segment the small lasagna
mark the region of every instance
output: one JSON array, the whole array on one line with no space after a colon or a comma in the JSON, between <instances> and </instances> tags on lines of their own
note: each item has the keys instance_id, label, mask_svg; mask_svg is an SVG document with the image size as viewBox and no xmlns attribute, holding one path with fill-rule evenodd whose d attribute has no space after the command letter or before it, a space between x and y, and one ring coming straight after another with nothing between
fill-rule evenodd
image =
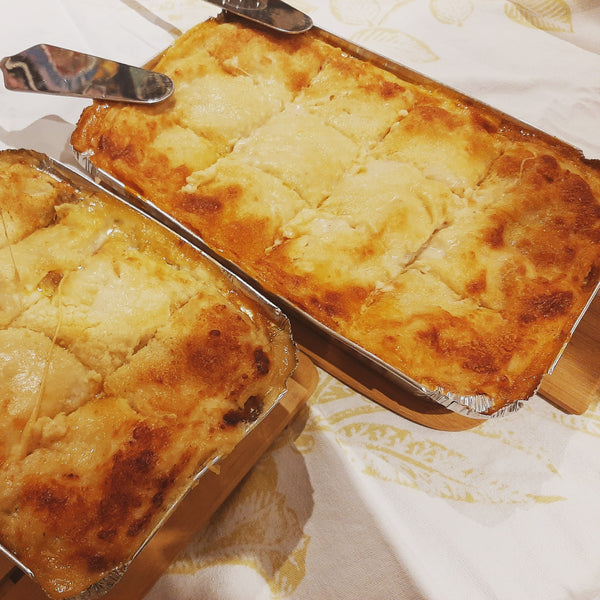
<instances>
[{"instance_id":1,"label":"small lasagna","mask_svg":"<svg viewBox=\"0 0 600 600\"><path fill-rule=\"evenodd\" d=\"M227 455L247 433L249 425L278 401L295 366L295 350L284 321L253 294L249 294L215 264L161 226L103 193L77 188L48 167L46 158L23 151L0 152L0 220L4 237L0 251L0 544L29 568L51 598L74 597L107 578L129 560L189 487L198 473L214 459Z\"/></svg>"}]
</instances>

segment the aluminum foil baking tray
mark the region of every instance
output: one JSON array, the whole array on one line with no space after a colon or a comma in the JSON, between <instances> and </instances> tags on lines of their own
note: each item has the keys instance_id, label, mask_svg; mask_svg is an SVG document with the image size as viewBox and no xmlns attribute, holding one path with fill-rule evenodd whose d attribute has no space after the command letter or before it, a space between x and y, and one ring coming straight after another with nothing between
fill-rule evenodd
<instances>
[{"instance_id":1,"label":"aluminum foil baking tray","mask_svg":"<svg viewBox=\"0 0 600 600\"><path fill-rule=\"evenodd\" d=\"M109 173L93 164L93 153L73 151L78 162L91 177L102 185L107 187L140 210L149 214L207 253L264 295L270 298L287 313L314 327L328 340L342 348L352 356L366 363L373 371L390 380L409 393L442 406L451 411L470 418L483 419L502 417L518 410L528 398L524 398L510 403L491 413L494 402L485 395L459 395L440 389L430 389L368 351L324 325L289 301L285 297L272 295L257 281L241 270L238 266L212 250L206 242L147 199L143 198ZM552 145L559 147L571 155L583 158L581 152L548 134L425 76L409 68L317 27L313 27L312 31L325 41L340 48L345 53L373 64L411 83L438 88L473 105L478 106L501 118L502 122ZM600 289L599 284L573 326L572 334ZM550 375L567 346L568 339L558 353L548 372ZM220 18L236 20L232 16L225 14Z\"/></svg>"},{"instance_id":2,"label":"aluminum foil baking tray","mask_svg":"<svg viewBox=\"0 0 600 600\"><path fill-rule=\"evenodd\" d=\"M280 339L285 352L285 363L276 366L285 376L286 383L293 377L298 358L289 320L282 310L236 275L228 271L219 263L196 246L194 250L227 278L233 290L248 298L263 311L274 327L273 343L278 344ZM93 600L106 594L123 576L136 558L176 510L184 499L209 472L214 471L218 472L219 465L227 455L218 454L213 456L200 465L179 496L162 511L159 520L126 562L116 565L110 572L81 593L74 596L70 596L68 600ZM50 175L56 179L71 184L75 189L96 192L114 199L123 204L123 199L60 162L34 151L18 150L22 155L30 157L33 165L41 171ZM287 390L284 384L283 389L276 388L265 400L265 408L256 419L246 424L243 440L264 422L272 411L279 405ZM35 582L35 574L28 565L27 559L20 560L7 548L0 544L0 553L6 557ZM140 211L131 203L133 210L148 218L147 211ZM171 231L173 237L178 234Z\"/></svg>"}]
</instances>

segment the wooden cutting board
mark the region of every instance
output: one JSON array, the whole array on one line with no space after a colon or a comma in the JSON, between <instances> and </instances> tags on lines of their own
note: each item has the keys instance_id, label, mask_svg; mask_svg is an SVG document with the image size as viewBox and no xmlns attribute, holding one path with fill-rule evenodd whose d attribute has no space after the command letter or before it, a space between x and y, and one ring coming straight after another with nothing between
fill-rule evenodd
<instances>
[{"instance_id":1,"label":"wooden cutting board","mask_svg":"<svg viewBox=\"0 0 600 600\"><path fill-rule=\"evenodd\" d=\"M454 431L466 430L482 423L481 419L463 416L425 399L414 396L400 388L328 340L316 329L305 323L300 323L292 316L292 324L296 341L315 363L357 391L398 414L422 425L439 430ZM587 410L592 402L599 399L600 393L600 295L589 308L581 322L552 374L545 377L540 387L539 395L566 412L573 414L581 414Z\"/></svg>"},{"instance_id":2,"label":"wooden cutting board","mask_svg":"<svg viewBox=\"0 0 600 600\"><path fill-rule=\"evenodd\" d=\"M577 328L564 354L560 359L553 373L543 380L539 393L546 399L565 411L574 414L582 414L589 408L591 403L600 399L600 296L598 296L586 312L583 319Z\"/></svg>"},{"instance_id":3,"label":"wooden cutting board","mask_svg":"<svg viewBox=\"0 0 600 600\"><path fill-rule=\"evenodd\" d=\"M144 597L159 578L196 533L206 524L217 509L304 405L318 384L318 371L306 355L299 353L299 363L293 378L289 381L288 392L280 402L267 416L222 462L219 474L209 471L183 501L175 512L135 559L123 577L112 590L102 597L103 600L138 600ZM0 555L0 600L48 600L40 587L25 575L8 559Z\"/></svg>"}]
</instances>

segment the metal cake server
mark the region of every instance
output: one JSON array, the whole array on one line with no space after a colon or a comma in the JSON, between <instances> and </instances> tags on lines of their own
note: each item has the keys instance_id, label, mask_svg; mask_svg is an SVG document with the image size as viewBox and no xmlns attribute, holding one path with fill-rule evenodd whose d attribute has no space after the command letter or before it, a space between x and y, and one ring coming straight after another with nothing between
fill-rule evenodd
<instances>
[{"instance_id":1,"label":"metal cake server","mask_svg":"<svg viewBox=\"0 0 600 600\"><path fill-rule=\"evenodd\" d=\"M91 55L47 44L38 44L15 55L3 58L0 62L6 88L15 91L23 91L98 99L139 103L155 103L170 96L174 88L173 81L166 75Z\"/></svg>"},{"instance_id":2,"label":"metal cake server","mask_svg":"<svg viewBox=\"0 0 600 600\"><path fill-rule=\"evenodd\" d=\"M313 22L309 16L280 0L205 0L227 11L278 31L286 33L302 33L312 28Z\"/></svg>"},{"instance_id":3,"label":"metal cake server","mask_svg":"<svg viewBox=\"0 0 600 600\"><path fill-rule=\"evenodd\" d=\"M0 69L3 74L6 89L17 91L24 91L92 99L140 103L154 103L165 99L171 95L174 89L173 81L167 75L84 53L48 44L38 44L16 54L0 59ZM312 28L313 23L309 16L280 0L206 0L227 11L280 32L291 33L301 33Z\"/></svg>"}]
</instances>

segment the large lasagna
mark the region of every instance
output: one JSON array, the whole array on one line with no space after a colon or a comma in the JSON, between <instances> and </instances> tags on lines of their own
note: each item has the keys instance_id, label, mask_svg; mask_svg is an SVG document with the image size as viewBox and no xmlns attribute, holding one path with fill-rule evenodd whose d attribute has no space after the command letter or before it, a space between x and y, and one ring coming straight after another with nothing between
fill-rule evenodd
<instances>
[{"instance_id":1,"label":"large lasagna","mask_svg":"<svg viewBox=\"0 0 600 600\"><path fill-rule=\"evenodd\" d=\"M278 400L295 365L294 348L284 321L254 294L247 294L222 269L161 226L106 195L80 188L50 170L45 157L22 151L4 151L0 161L0 544L30 570L50 597L69 598L108 579L131 559L205 466L230 452L257 418Z\"/></svg>"},{"instance_id":2,"label":"large lasagna","mask_svg":"<svg viewBox=\"0 0 600 600\"><path fill-rule=\"evenodd\" d=\"M492 414L531 396L559 353L600 278L600 175L573 151L530 132L524 132L502 116L441 87L399 77L369 61L353 57L327 41L318 31L290 37L271 34L234 21L210 20L190 30L169 48L154 67L174 78L175 94L153 108L96 103L84 111L72 138L74 150L197 233L215 252L232 261L269 291L277 295L435 395L483 399L482 414Z\"/></svg>"}]
</instances>

